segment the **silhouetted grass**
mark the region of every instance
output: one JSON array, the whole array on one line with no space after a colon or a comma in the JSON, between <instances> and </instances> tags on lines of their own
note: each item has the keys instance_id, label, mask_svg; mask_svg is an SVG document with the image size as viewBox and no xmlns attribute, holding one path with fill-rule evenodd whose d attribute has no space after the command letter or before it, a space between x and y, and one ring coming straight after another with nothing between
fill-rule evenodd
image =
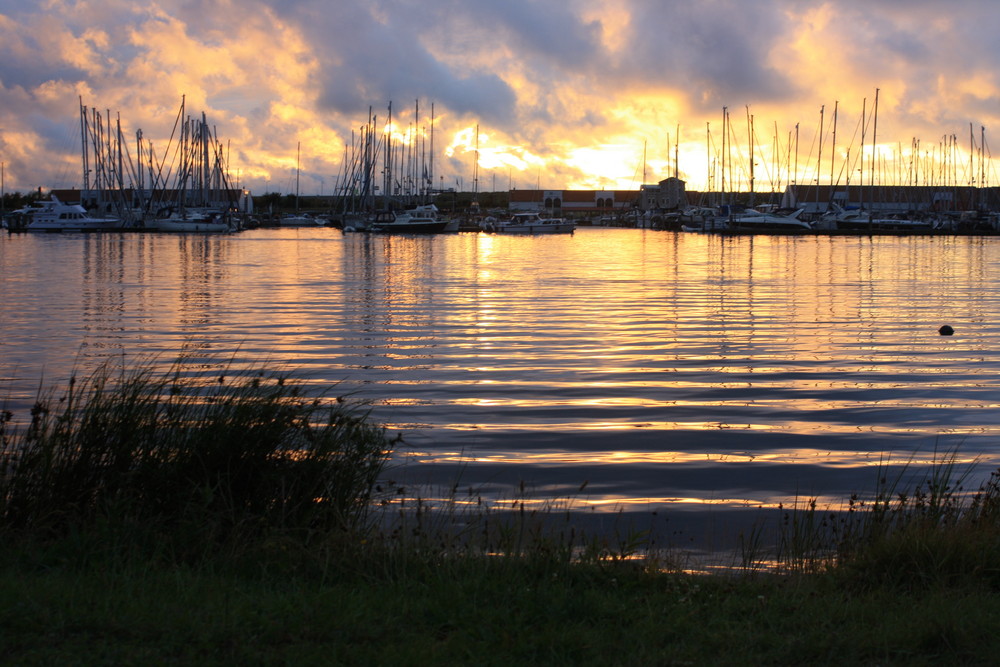
<instances>
[{"instance_id":1,"label":"silhouetted grass","mask_svg":"<svg viewBox=\"0 0 1000 667\"><path fill-rule=\"evenodd\" d=\"M914 485L882 472L871 498L854 497L834 512L808 500L786 511L773 533L758 525L741 541L736 566L727 576L685 574L683 553L659 551L647 530L623 524L601 534L584 534L573 524L572 499L536 506L525 493L500 503L453 490L440 499L406 498L378 485L394 442L360 405L339 398L310 396L288 373L259 370L210 372L192 369L183 358L164 371L154 360L128 368L110 363L56 391L41 392L29 415L0 414L0 648L13 664L262 664L892 664L989 663L1000 646L1000 474L968 494L952 453L943 457Z\"/></svg>"},{"instance_id":2,"label":"silhouetted grass","mask_svg":"<svg viewBox=\"0 0 1000 667\"><path fill-rule=\"evenodd\" d=\"M9 411L0 420L0 530L25 532L36 537L99 529L122 536L170 543L172 549L194 550L280 532L306 542L334 531L359 531L370 513L372 488L394 445L382 428L370 423L362 409L339 398L307 396L300 381L293 381L288 373L260 370L206 372L190 368L183 357L164 371L152 359L127 368L109 361L84 377L73 376L64 389L39 392L28 422L18 425Z\"/></svg>"}]
</instances>

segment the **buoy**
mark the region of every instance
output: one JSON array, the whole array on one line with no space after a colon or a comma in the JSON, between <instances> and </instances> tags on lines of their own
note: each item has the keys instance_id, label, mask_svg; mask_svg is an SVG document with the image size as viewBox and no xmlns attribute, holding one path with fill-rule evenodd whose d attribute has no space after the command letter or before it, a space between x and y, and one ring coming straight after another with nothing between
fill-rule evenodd
<instances>
[{"instance_id":1,"label":"buoy","mask_svg":"<svg viewBox=\"0 0 1000 667\"><path fill-rule=\"evenodd\" d=\"M949 336L953 334L955 330L951 326L947 325L943 325L939 330L939 334L943 336Z\"/></svg>"}]
</instances>

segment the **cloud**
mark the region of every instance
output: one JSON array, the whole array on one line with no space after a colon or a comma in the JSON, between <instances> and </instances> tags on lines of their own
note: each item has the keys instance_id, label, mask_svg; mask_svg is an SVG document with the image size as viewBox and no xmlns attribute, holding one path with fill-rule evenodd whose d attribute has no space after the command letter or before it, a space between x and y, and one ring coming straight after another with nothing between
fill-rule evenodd
<instances>
[{"instance_id":1,"label":"cloud","mask_svg":"<svg viewBox=\"0 0 1000 667\"><path fill-rule=\"evenodd\" d=\"M779 0L743 1L571 0L560 3L537 0L358 0L346 4L315 0L165 0L149 5L112 1L0 2L0 149L12 187L25 189L73 178L79 101L121 118L130 133L140 129L159 146L167 145L182 95L189 113L203 112L232 150L233 166L253 190L288 188L300 144L303 191L332 188L353 132L367 121L370 107L383 123L389 103L402 130L428 131L432 103L437 147L478 125L490 143L481 147L492 168L509 172L506 180L568 187L589 182L632 186L639 156L648 150L647 164L670 165L680 139L683 171L697 181L707 172L706 133L721 134L721 108L751 109L766 145L800 125L805 146L818 131L818 108L839 105L844 128L870 108L876 87L880 90L880 131L894 143L967 131L969 123L989 129L1000 120L1000 83L996 69L1000 19L986 0L956 0L945 11L932 0ZM458 153L437 163L446 180L470 180L469 156Z\"/></svg>"}]
</instances>

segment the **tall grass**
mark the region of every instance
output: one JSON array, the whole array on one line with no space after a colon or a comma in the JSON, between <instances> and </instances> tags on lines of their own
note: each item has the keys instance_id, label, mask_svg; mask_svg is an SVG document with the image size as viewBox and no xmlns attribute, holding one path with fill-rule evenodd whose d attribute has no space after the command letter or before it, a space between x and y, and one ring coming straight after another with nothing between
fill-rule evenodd
<instances>
[{"instance_id":1,"label":"tall grass","mask_svg":"<svg viewBox=\"0 0 1000 667\"><path fill-rule=\"evenodd\" d=\"M837 581L871 590L882 588L921 588L974 582L1000 588L1000 471L996 471L975 492L966 487L971 469L959 470L957 450L942 453L936 452L929 468L918 474L909 461L892 475L888 460L880 464L874 492L868 497L855 495L845 501L845 507L834 509L817 507L815 500L807 500L783 511L774 558L774 570L793 573L831 573ZM749 556L743 555L743 572L756 572L749 565L767 559L758 543Z\"/></svg>"},{"instance_id":2,"label":"tall grass","mask_svg":"<svg viewBox=\"0 0 1000 667\"><path fill-rule=\"evenodd\" d=\"M107 362L83 377L73 376L63 388L40 391L27 419L19 421L9 410L0 414L0 529L57 536L101 526L130 529L151 539L173 539L174 548L207 548L237 539L277 532L305 542L338 531L356 531L367 526L373 487L395 443L382 428L370 422L362 406L339 397L308 396L301 381L294 381L286 371L248 370L197 371L182 357L164 370L151 358L127 368L122 362Z\"/></svg>"}]
</instances>

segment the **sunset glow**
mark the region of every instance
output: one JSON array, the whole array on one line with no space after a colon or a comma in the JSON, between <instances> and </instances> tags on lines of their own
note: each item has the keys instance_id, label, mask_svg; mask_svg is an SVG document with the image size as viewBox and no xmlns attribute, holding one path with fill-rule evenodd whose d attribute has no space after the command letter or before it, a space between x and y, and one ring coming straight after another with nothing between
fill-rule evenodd
<instances>
[{"instance_id":1,"label":"sunset glow","mask_svg":"<svg viewBox=\"0 0 1000 667\"><path fill-rule=\"evenodd\" d=\"M370 114L385 128L390 104L397 141L433 144L435 182L471 189L478 154L478 188L633 189L677 173L692 190L719 187L724 160L735 172L729 187L747 189L750 154L754 154L757 190L781 189L790 182L842 182L873 158L881 182L932 182L947 163L957 184L999 183L989 143L1000 119L1000 86L991 53L1000 18L981 0L960 0L943 11L938 3L767 0L753 6L721 0L691 4L574 0L558 5L530 0L421 5L367 0L332 7L314 0L290 4L270 1L185 3L170 0L143 6L111 0L97 4L77 2L7 3L0 19L3 79L0 83L0 153L7 189L80 187L79 102L120 118L129 136L139 130L157 145L166 146L182 96L188 113L203 113L230 150L232 175L253 192L291 192L297 165L303 194L332 192L342 173L345 150ZM878 95L877 134L873 112Z\"/></svg>"}]
</instances>

